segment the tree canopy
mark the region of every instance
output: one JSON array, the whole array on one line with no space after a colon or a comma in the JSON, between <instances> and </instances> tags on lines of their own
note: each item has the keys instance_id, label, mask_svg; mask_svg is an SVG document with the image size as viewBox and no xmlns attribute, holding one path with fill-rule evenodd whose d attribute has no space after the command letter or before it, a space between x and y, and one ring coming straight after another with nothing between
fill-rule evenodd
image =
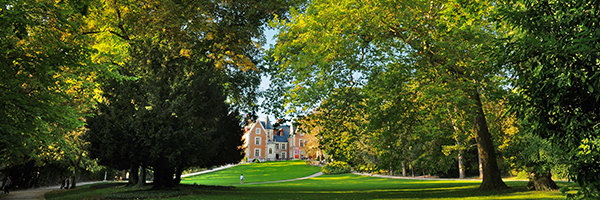
<instances>
[{"instance_id":1,"label":"tree canopy","mask_svg":"<svg viewBox=\"0 0 600 200\"><path fill-rule=\"evenodd\" d=\"M519 119L523 121L534 134L551 141L555 145L568 153L571 167L569 171L572 178L583 187L578 193L589 198L598 198L600 179L599 172L600 161L598 114L600 113L598 103L600 98L599 59L598 46L599 36L599 12L597 3L586 1L505 1L503 5L504 12L503 19L517 30L505 42L506 47L501 54L506 56L505 64L515 76L514 83L518 96L513 106Z\"/></svg>"},{"instance_id":2,"label":"tree canopy","mask_svg":"<svg viewBox=\"0 0 600 200\"><path fill-rule=\"evenodd\" d=\"M384 97L379 90L396 91L407 90L389 98L383 98L381 102L370 104L369 111L382 111L369 116L385 115L389 111L375 107L407 107L420 96L419 103L434 105L434 101L447 102L438 105L451 105L468 115L483 165L483 182L480 189L503 189L507 186L502 182L496 161L495 150L482 106L481 95L487 95L489 87L497 87L494 77L500 73L483 52L494 47L493 39L500 33L490 20L495 11L494 3L486 1L471 2L453 1L340 1L312 1L304 10L293 11L291 21L276 20L272 25L280 30L277 45L269 54L273 89L267 92L274 110L286 110L292 114L310 111L313 107L322 106L328 101L338 101L355 107L357 103L336 98L335 92L348 88L362 88L369 101ZM409 133L427 135L435 127L413 126ZM409 111L406 115L410 116L390 123L409 123L417 118L418 113ZM429 107L430 111L439 114L441 107ZM397 135L403 131L397 128L391 131ZM420 123L425 119L421 113Z\"/></svg>"}]
</instances>

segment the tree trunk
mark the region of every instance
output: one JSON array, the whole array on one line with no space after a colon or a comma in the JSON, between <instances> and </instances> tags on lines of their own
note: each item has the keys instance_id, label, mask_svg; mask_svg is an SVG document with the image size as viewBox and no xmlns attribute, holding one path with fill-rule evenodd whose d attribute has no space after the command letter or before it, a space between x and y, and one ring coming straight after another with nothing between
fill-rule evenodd
<instances>
[{"instance_id":1,"label":"tree trunk","mask_svg":"<svg viewBox=\"0 0 600 200\"><path fill-rule=\"evenodd\" d=\"M550 172L542 173L538 173L534 171L530 173L529 178L529 182L527 186L527 189L534 190L555 190L559 189L559 188L553 180L552 180Z\"/></svg>"},{"instance_id":2,"label":"tree trunk","mask_svg":"<svg viewBox=\"0 0 600 200\"><path fill-rule=\"evenodd\" d=\"M74 172L72 177L71 180L71 184L69 188L70 189L72 189L76 188L76 181L77 183L76 179L78 171L77 168L79 167L75 166L74 168Z\"/></svg>"},{"instance_id":3,"label":"tree trunk","mask_svg":"<svg viewBox=\"0 0 600 200\"><path fill-rule=\"evenodd\" d=\"M459 150L458 159L459 176L460 179L466 178L465 177L464 163L463 156L463 150Z\"/></svg>"},{"instance_id":4,"label":"tree trunk","mask_svg":"<svg viewBox=\"0 0 600 200\"><path fill-rule=\"evenodd\" d=\"M464 152L461 147L461 150L459 150L458 157L458 164L459 174L459 178L465 178L464 167L463 154ZM456 134L456 143L459 148L461 145L459 135L458 137L459 131L460 129L457 127L456 122L452 114L448 108L447 111L449 114L453 128Z\"/></svg>"},{"instance_id":5,"label":"tree trunk","mask_svg":"<svg viewBox=\"0 0 600 200\"><path fill-rule=\"evenodd\" d=\"M143 187L146 183L146 170L144 166L140 166L140 173L137 185L137 187Z\"/></svg>"},{"instance_id":6,"label":"tree trunk","mask_svg":"<svg viewBox=\"0 0 600 200\"><path fill-rule=\"evenodd\" d=\"M476 90L472 90L470 97L474 101L475 105L475 119L474 126L475 138L478 145L478 149L480 156L483 169L483 179L481 184L478 190L501 190L509 188L503 181L500 175L500 172L498 168L496 157L491 135L489 132L484 112L483 113L482 103L479 94Z\"/></svg>"},{"instance_id":7,"label":"tree trunk","mask_svg":"<svg viewBox=\"0 0 600 200\"><path fill-rule=\"evenodd\" d=\"M173 176L175 171L175 167L169 167L155 166L154 169L154 180L152 189L160 189L171 188L175 186Z\"/></svg>"},{"instance_id":8,"label":"tree trunk","mask_svg":"<svg viewBox=\"0 0 600 200\"><path fill-rule=\"evenodd\" d=\"M174 181L175 185L178 185L180 183L181 179L181 175L183 171L183 167L177 167L175 175L175 179Z\"/></svg>"},{"instance_id":9,"label":"tree trunk","mask_svg":"<svg viewBox=\"0 0 600 200\"><path fill-rule=\"evenodd\" d=\"M74 165L74 172L71 181L71 186L68 188L76 188L77 177L79 164L81 163L81 160L83 156L83 153L79 153Z\"/></svg>"},{"instance_id":10,"label":"tree trunk","mask_svg":"<svg viewBox=\"0 0 600 200\"><path fill-rule=\"evenodd\" d=\"M482 164L481 155L478 149L478 164L479 174L479 178L482 179L483 177L483 168Z\"/></svg>"},{"instance_id":11,"label":"tree trunk","mask_svg":"<svg viewBox=\"0 0 600 200\"><path fill-rule=\"evenodd\" d=\"M405 162L403 160L402 162L402 176L406 177L407 175Z\"/></svg>"},{"instance_id":12,"label":"tree trunk","mask_svg":"<svg viewBox=\"0 0 600 200\"><path fill-rule=\"evenodd\" d=\"M129 186L136 186L138 183L139 175L138 177L139 167L137 164L132 164L130 168L130 171L128 183Z\"/></svg>"}]
</instances>

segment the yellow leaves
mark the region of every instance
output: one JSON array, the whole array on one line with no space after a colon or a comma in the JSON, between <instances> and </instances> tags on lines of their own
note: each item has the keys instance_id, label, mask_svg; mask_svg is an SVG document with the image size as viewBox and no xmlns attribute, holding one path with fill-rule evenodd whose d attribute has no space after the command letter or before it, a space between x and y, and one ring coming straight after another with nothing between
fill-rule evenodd
<instances>
[{"instance_id":1,"label":"yellow leaves","mask_svg":"<svg viewBox=\"0 0 600 200\"><path fill-rule=\"evenodd\" d=\"M244 71L253 70L257 71L256 65L247 57L243 55L237 54L233 52L229 51L226 51L221 54L217 53L212 53L208 55L209 58L214 60L215 64L218 69L224 69L228 67L229 66L235 66Z\"/></svg>"},{"instance_id":2,"label":"yellow leaves","mask_svg":"<svg viewBox=\"0 0 600 200\"><path fill-rule=\"evenodd\" d=\"M191 50L189 49L181 49L180 52L180 56L190 58L190 56Z\"/></svg>"}]
</instances>

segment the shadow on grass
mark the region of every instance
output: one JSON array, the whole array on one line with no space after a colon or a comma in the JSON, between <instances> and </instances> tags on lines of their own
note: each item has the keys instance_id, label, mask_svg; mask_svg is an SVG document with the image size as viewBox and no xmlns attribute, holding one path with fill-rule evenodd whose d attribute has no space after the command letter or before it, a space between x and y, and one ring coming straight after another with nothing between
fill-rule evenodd
<instances>
[{"instance_id":1,"label":"shadow on grass","mask_svg":"<svg viewBox=\"0 0 600 200\"><path fill-rule=\"evenodd\" d=\"M215 191L231 190L235 188L231 186L222 186L200 185L188 185L182 184L173 188L163 189L151 189L151 184L140 188L128 187L126 186L127 190L115 192L113 193L105 194L99 199L159 199L185 196L201 194L211 194Z\"/></svg>"}]
</instances>

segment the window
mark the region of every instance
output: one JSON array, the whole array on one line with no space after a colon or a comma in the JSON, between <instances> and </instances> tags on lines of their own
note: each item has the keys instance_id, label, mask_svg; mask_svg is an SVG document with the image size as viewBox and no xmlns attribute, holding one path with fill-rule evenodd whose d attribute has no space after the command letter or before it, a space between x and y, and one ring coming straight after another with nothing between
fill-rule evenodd
<instances>
[{"instance_id":1,"label":"window","mask_svg":"<svg viewBox=\"0 0 600 200\"><path fill-rule=\"evenodd\" d=\"M286 158L286 152L282 152L282 154L281 158L284 159Z\"/></svg>"},{"instance_id":2,"label":"window","mask_svg":"<svg viewBox=\"0 0 600 200\"><path fill-rule=\"evenodd\" d=\"M300 147L304 147L304 139L300 139L299 141L299 145Z\"/></svg>"},{"instance_id":3,"label":"window","mask_svg":"<svg viewBox=\"0 0 600 200\"><path fill-rule=\"evenodd\" d=\"M280 147L278 143L276 144L276 148L278 151Z\"/></svg>"},{"instance_id":4,"label":"window","mask_svg":"<svg viewBox=\"0 0 600 200\"><path fill-rule=\"evenodd\" d=\"M286 144L281 144L281 149L285 150L286 148Z\"/></svg>"},{"instance_id":5,"label":"window","mask_svg":"<svg viewBox=\"0 0 600 200\"><path fill-rule=\"evenodd\" d=\"M257 145L261 145L261 137L255 137L255 144Z\"/></svg>"},{"instance_id":6,"label":"window","mask_svg":"<svg viewBox=\"0 0 600 200\"><path fill-rule=\"evenodd\" d=\"M254 157L260 157L260 149L257 148L256 150L255 148Z\"/></svg>"},{"instance_id":7,"label":"window","mask_svg":"<svg viewBox=\"0 0 600 200\"><path fill-rule=\"evenodd\" d=\"M258 136L261 132L261 128L256 128L255 131L255 132Z\"/></svg>"},{"instance_id":8,"label":"window","mask_svg":"<svg viewBox=\"0 0 600 200\"><path fill-rule=\"evenodd\" d=\"M269 148L269 154L272 154L272 148Z\"/></svg>"}]
</instances>

